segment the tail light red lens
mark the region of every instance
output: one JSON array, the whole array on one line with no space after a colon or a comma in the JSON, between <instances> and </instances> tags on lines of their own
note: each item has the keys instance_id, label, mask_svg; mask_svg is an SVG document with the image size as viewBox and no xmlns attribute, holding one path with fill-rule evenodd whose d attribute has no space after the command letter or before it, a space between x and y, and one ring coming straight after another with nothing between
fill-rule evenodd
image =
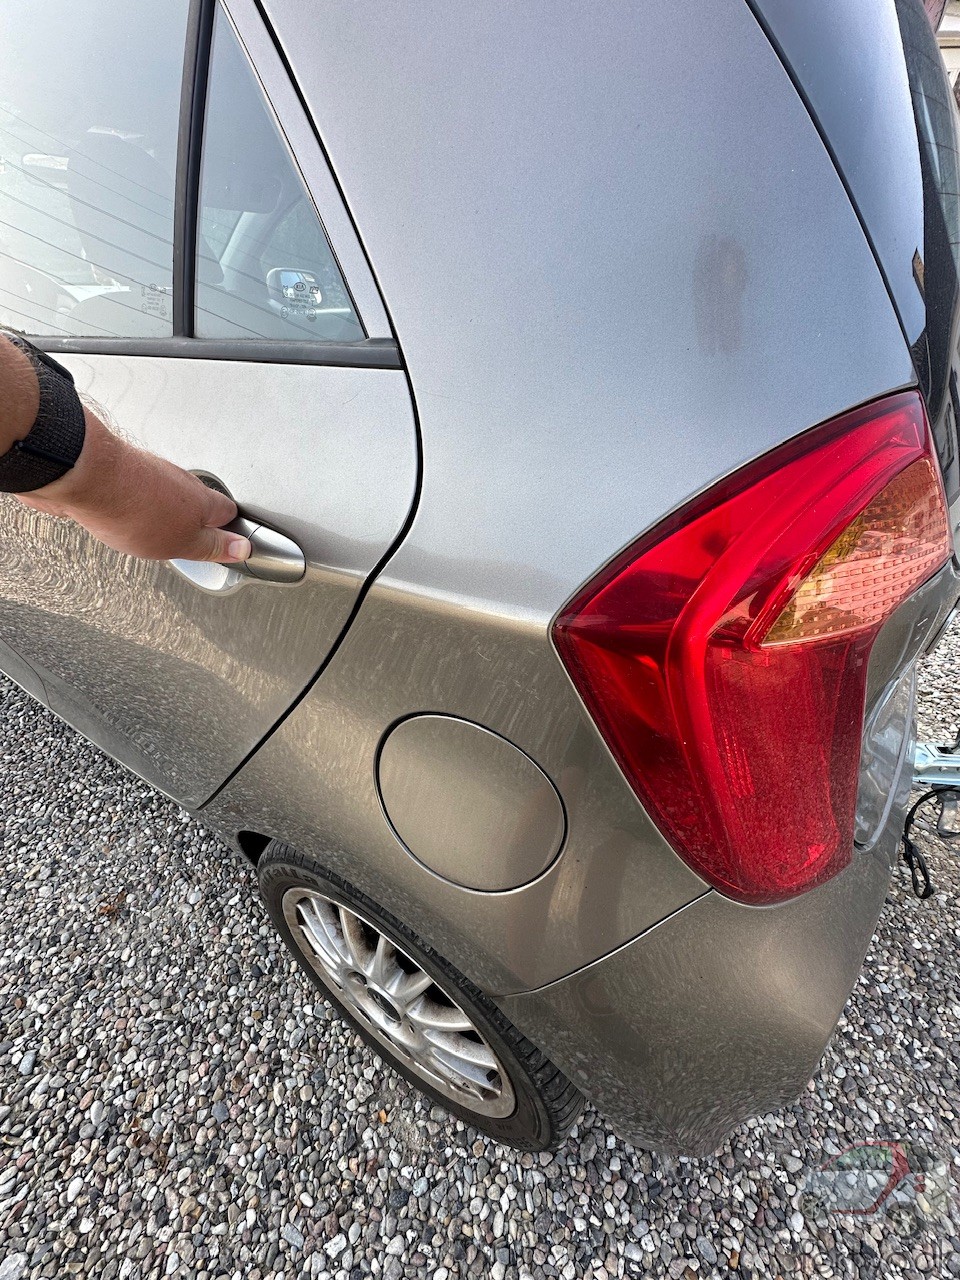
<instances>
[{"instance_id":1,"label":"tail light red lens","mask_svg":"<svg viewBox=\"0 0 960 1280\"><path fill-rule=\"evenodd\" d=\"M838 873L851 859L868 656L879 628L900 604L947 561L952 550L942 485L921 400L915 393L903 393L845 415L800 437L717 485L635 544L576 598L554 624L554 642L589 711L651 817L681 856L710 883L741 902L772 903L808 889Z\"/></svg>"}]
</instances>

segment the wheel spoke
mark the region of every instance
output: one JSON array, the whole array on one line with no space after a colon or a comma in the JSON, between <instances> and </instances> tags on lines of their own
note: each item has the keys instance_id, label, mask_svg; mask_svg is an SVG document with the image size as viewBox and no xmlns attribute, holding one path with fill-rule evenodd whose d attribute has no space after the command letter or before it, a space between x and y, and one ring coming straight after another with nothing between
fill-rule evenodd
<instances>
[{"instance_id":1,"label":"wheel spoke","mask_svg":"<svg viewBox=\"0 0 960 1280\"><path fill-rule=\"evenodd\" d=\"M364 937L362 928L358 917L341 905L338 909L340 925L349 962L362 972L367 973L369 962L369 948Z\"/></svg>"},{"instance_id":2,"label":"wheel spoke","mask_svg":"<svg viewBox=\"0 0 960 1280\"><path fill-rule=\"evenodd\" d=\"M407 1014L414 1023L424 1029L452 1032L473 1030L473 1025L469 1018L458 1008L454 1006L443 1005L422 997L408 1005Z\"/></svg>"},{"instance_id":3,"label":"wheel spoke","mask_svg":"<svg viewBox=\"0 0 960 1280\"><path fill-rule=\"evenodd\" d=\"M470 1040L463 1036L425 1030L423 1034L433 1048L458 1063L467 1063L491 1071L499 1070L496 1057L485 1043Z\"/></svg>"},{"instance_id":4,"label":"wheel spoke","mask_svg":"<svg viewBox=\"0 0 960 1280\"><path fill-rule=\"evenodd\" d=\"M347 958L347 953L337 925L336 919L332 912L320 909L317 904L312 903L312 918L318 937L326 942L332 959L339 968Z\"/></svg>"},{"instance_id":5,"label":"wheel spoke","mask_svg":"<svg viewBox=\"0 0 960 1280\"><path fill-rule=\"evenodd\" d=\"M395 947L384 934L380 934L372 958L366 971L369 978L382 987L386 988L389 975L389 961L395 957Z\"/></svg>"},{"instance_id":6,"label":"wheel spoke","mask_svg":"<svg viewBox=\"0 0 960 1280\"><path fill-rule=\"evenodd\" d=\"M431 1055L438 1068L446 1078L465 1083L475 1090L482 1091L488 1096L498 1092L498 1081L491 1082L489 1071L496 1070L495 1060L493 1067L484 1067L463 1058L457 1053L448 1051L441 1045L431 1045Z\"/></svg>"},{"instance_id":7,"label":"wheel spoke","mask_svg":"<svg viewBox=\"0 0 960 1280\"><path fill-rule=\"evenodd\" d=\"M309 941L331 972L338 974L346 957L344 948L326 913L321 912L313 900L302 900L298 905L298 912Z\"/></svg>"},{"instance_id":8,"label":"wheel spoke","mask_svg":"<svg viewBox=\"0 0 960 1280\"><path fill-rule=\"evenodd\" d=\"M384 987L393 998L400 1009L406 1011L407 1007L427 990L433 983L433 979L423 970L416 970L412 973L408 973L398 966Z\"/></svg>"}]
</instances>

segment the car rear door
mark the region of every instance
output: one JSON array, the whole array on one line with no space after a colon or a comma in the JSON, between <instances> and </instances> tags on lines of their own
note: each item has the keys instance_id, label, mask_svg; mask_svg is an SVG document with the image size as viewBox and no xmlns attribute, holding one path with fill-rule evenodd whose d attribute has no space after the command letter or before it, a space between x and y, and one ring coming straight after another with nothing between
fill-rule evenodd
<instances>
[{"instance_id":1,"label":"car rear door","mask_svg":"<svg viewBox=\"0 0 960 1280\"><path fill-rule=\"evenodd\" d=\"M321 150L253 0L219 4L42 0L27 8L0 0L0 157L0 322L27 334L71 368L81 389L137 441L226 488L253 521L276 531L304 554L305 574L296 582L256 580L219 567L136 561L106 549L73 524L54 520L5 497L0 505L0 665L100 745L185 804L201 805L246 758L314 677L348 625L366 583L399 537L415 498L418 470L416 424L408 386L373 277Z\"/></svg>"}]
</instances>

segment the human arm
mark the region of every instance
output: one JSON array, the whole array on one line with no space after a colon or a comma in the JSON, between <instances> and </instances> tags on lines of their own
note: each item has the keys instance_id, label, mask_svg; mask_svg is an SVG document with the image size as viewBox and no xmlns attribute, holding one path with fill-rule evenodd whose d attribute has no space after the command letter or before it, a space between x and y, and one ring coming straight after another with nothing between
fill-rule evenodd
<instances>
[{"instance_id":1,"label":"human arm","mask_svg":"<svg viewBox=\"0 0 960 1280\"><path fill-rule=\"evenodd\" d=\"M238 514L232 500L202 484L196 477L167 461L130 444L111 432L91 408L84 406L85 434L83 447L75 465L52 483L16 496L21 503L47 513L72 519L114 550L147 559L187 559L230 563L246 559L251 552L248 540L221 528ZM29 357L5 337L0 337L0 455L27 436L39 412L40 395L37 377Z\"/></svg>"}]
</instances>

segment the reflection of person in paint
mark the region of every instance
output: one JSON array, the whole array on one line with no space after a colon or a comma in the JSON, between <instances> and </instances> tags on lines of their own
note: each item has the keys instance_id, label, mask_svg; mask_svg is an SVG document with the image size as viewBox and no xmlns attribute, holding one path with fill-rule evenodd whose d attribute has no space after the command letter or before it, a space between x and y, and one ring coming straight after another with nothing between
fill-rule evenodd
<instances>
[{"instance_id":1,"label":"reflection of person in paint","mask_svg":"<svg viewBox=\"0 0 960 1280\"><path fill-rule=\"evenodd\" d=\"M26 475L21 489L17 482L19 460L25 455L16 446L27 438L41 411L40 386L32 357L8 339L0 335L0 463L5 469L4 490L15 493L21 502L43 512L73 519L105 544L121 552L149 559L176 558L229 563L245 560L250 554L249 540L221 528L238 514L232 500L204 486L196 477L169 462L133 446L112 433L89 407L84 407L82 447L74 465L57 478L37 488Z\"/></svg>"}]
</instances>

